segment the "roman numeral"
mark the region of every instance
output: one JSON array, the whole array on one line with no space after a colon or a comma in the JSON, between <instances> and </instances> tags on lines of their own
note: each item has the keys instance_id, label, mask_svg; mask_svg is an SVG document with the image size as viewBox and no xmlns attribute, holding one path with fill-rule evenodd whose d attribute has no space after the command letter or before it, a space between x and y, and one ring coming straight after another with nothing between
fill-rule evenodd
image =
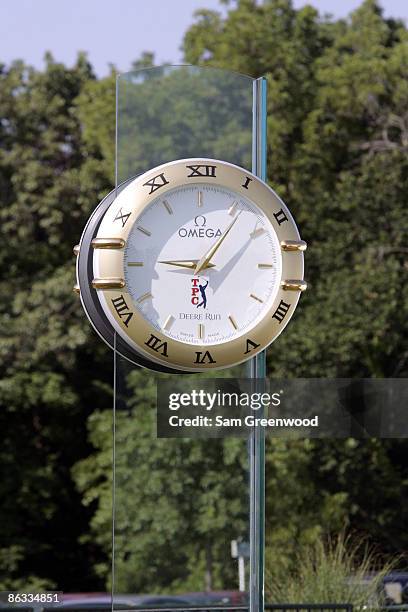
<instances>
[{"instance_id":1,"label":"roman numeral","mask_svg":"<svg viewBox=\"0 0 408 612\"><path fill-rule=\"evenodd\" d=\"M277 212L279 213L274 213L274 215L273 215L278 223L278 225L280 225L284 222L288 220L288 219L283 210L284 209L279 209L281 210Z\"/></svg>"},{"instance_id":2,"label":"roman numeral","mask_svg":"<svg viewBox=\"0 0 408 612\"><path fill-rule=\"evenodd\" d=\"M244 188L248 190L249 183L253 180L254 179L252 179L248 177L247 176L245 181L244 184L240 185Z\"/></svg>"},{"instance_id":3,"label":"roman numeral","mask_svg":"<svg viewBox=\"0 0 408 612\"><path fill-rule=\"evenodd\" d=\"M212 364L216 362L211 355L209 351L204 352L206 353L200 352L196 352L196 358L194 363L199 364L204 364L208 363Z\"/></svg>"},{"instance_id":4,"label":"roman numeral","mask_svg":"<svg viewBox=\"0 0 408 612\"><path fill-rule=\"evenodd\" d=\"M248 354L249 353L254 349L255 349L261 345L254 342L249 339L247 339L246 342L246 350L244 353L244 354Z\"/></svg>"},{"instance_id":5,"label":"roman numeral","mask_svg":"<svg viewBox=\"0 0 408 612\"><path fill-rule=\"evenodd\" d=\"M206 177L212 177L212 178L216 177L216 165L189 165L185 167L193 171L188 176L188 178L199 176Z\"/></svg>"},{"instance_id":6,"label":"roman numeral","mask_svg":"<svg viewBox=\"0 0 408 612\"><path fill-rule=\"evenodd\" d=\"M125 326L128 327L129 322L133 316L134 313L130 311L128 306L122 294L121 296L111 300L114 307L119 317L122 319Z\"/></svg>"},{"instance_id":7,"label":"roman numeral","mask_svg":"<svg viewBox=\"0 0 408 612\"><path fill-rule=\"evenodd\" d=\"M166 357L168 357L167 348L168 344L157 337L155 335L151 334L149 339L145 343L145 345L157 352Z\"/></svg>"},{"instance_id":8,"label":"roman numeral","mask_svg":"<svg viewBox=\"0 0 408 612\"><path fill-rule=\"evenodd\" d=\"M119 220L122 222L122 228L124 227L127 221L131 214L132 213L123 213L122 208L120 208L119 211L114 219L114 221Z\"/></svg>"},{"instance_id":9,"label":"roman numeral","mask_svg":"<svg viewBox=\"0 0 408 612\"><path fill-rule=\"evenodd\" d=\"M281 323L289 310L290 306L290 304L288 304L282 300L281 300L273 316L271 317L277 319L279 323Z\"/></svg>"},{"instance_id":10,"label":"roman numeral","mask_svg":"<svg viewBox=\"0 0 408 612\"><path fill-rule=\"evenodd\" d=\"M143 184L143 186L147 186L151 188L150 189L149 195L150 195L165 185L169 183L165 177L164 173L161 173Z\"/></svg>"}]
</instances>

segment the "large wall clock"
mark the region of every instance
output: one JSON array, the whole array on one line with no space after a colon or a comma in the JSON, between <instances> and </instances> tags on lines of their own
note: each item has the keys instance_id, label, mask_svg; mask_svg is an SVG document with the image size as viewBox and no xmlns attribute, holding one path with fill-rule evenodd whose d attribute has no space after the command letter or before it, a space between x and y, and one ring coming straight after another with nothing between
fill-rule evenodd
<instances>
[{"instance_id":1,"label":"large wall clock","mask_svg":"<svg viewBox=\"0 0 408 612\"><path fill-rule=\"evenodd\" d=\"M226 162L212 159L193 158L174 161L155 168L129 181L107 197L95 211L84 230L78 250L77 279L84 309L99 334L111 345L114 330L118 339L116 350L136 363L158 370L191 372L232 366L253 357L277 338L292 317L301 293L307 286L303 278L303 252L306 246L287 207L268 185L246 170Z\"/></svg>"}]
</instances>

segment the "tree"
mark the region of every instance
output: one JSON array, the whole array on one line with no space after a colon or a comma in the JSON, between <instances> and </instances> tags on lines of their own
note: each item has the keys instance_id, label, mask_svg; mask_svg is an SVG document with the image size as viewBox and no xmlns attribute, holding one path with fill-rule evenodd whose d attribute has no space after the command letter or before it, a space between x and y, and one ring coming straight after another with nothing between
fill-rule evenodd
<instances>
[{"instance_id":1,"label":"tree","mask_svg":"<svg viewBox=\"0 0 408 612\"><path fill-rule=\"evenodd\" d=\"M70 474L71 465L90 451L83 423L97 404L106 406L110 403L109 374L109 357L88 327L72 289L74 281L72 247L77 241L87 216L109 184L109 178L101 168L102 154L94 148L89 155L78 116L77 99L87 83L95 79L84 55L71 70L55 62L49 54L44 72L38 72L18 62L0 70L0 144L1 225L6 239L0 244L0 319L2 331L0 358L0 392L2 443L0 451L2 469L0 523L2 589L34 585L84 588L95 579L93 565L102 553L94 544L83 545L80 540L87 530L90 512L83 507Z\"/></svg>"},{"instance_id":2,"label":"tree","mask_svg":"<svg viewBox=\"0 0 408 612\"><path fill-rule=\"evenodd\" d=\"M246 478L248 452L245 440L236 439L220 440L155 439L156 417L155 379L145 372L133 369L127 376L126 403L117 413L116 425L115 516L115 587L118 592L148 592L215 589L224 588L225 584L235 585L236 569L230 554L230 541L239 535L247 533L248 497ZM91 523L99 542L107 551L110 547L111 483L107 478L112 455L108 451L111 440L111 413L92 414L89 427L91 440L97 451L75 467L75 477L87 503L92 503L96 496L100 503ZM107 567L100 567L105 574ZM123 364L124 371L130 370Z\"/></svg>"},{"instance_id":3,"label":"tree","mask_svg":"<svg viewBox=\"0 0 408 612\"><path fill-rule=\"evenodd\" d=\"M306 254L306 277L310 285L290 326L269 351L268 371L272 377L378 377L407 376L407 275L405 237L408 229L403 195L407 188L406 131L408 93L404 74L407 61L407 30L401 22L384 18L377 2L367 0L348 19L335 22L322 20L310 6L296 12L287 0L272 0L261 3L243 0L234 1L226 19L214 12L200 11L184 40L186 60L210 66L231 67L256 77L265 74L268 79L268 171L270 183L290 205L310 248ZM396 552L405 546L398 519L392 510L397 498L406 499L406 465L398 459L405 441L319 441L291 442L274 440L268 445L267 512L270 562L291 563L295 547L322 533L337 529L345 524L372 537L383 551ZM381 529L373 526L381 515ZM364 465L364 471L350 467Z\"/></svg>"}]
</instances>

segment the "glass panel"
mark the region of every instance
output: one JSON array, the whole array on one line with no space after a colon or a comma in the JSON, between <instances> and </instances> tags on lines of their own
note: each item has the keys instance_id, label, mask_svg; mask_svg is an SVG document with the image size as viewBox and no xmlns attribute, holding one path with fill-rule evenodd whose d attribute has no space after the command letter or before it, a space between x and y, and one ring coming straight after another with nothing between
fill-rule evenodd
<instances>
[{"instance_id":1,"label":"glass panel","mask_svg":"<svg viewBox=\"0 0 408 612\"><path fill-rule=\"evenodd\" d=\"M129 595L134 604L154 607L244 603L247 595L239 592L238 559L231 556L231 540L249 541L249 481L247 441L238 439L213 440L156 439L155 379L162 375L139 369L117 355L116 386L115 502L113 583L114 607L119 608ZM150 168L175 159L197 156L222 159L252 169L253 78L217 69L167 66L128 73L119 77L117 89L117 184ZM218 373L213 376L245 376L245 365ZM245 557L246 591L248 587L249 562Z\"/></svg>"},{"instance_id":2,"label":"glass panel","mask_svg":"<svg viewBox=\"0 0 408 612\"><path fill-rule=\"evenodd\" d=\"M265 539L265 432L263 428L255 427L251 434L249 442L250 497L249 503L250 507L250 574L251 578L249 592L250 612L256 612L264 609L264 561ZM263 180L266 181L267 154L267 106L266 102L267 84L265 78L259 78L254 84L253 105L252 171ZM264 392L263 383L266 377L266 352L265 350L247 363L246 371L249 378L257 380L254 389L258 392Z\"/></svg>"},{"instance_id":3,"label":"glass panel","mask_svg":"<svg viewBox=\"0 0 408 612\"><path fill-rule=\"evenodd\" d=\"M158 165L172 160L200 156L224 160L250 169L252 150L252 97L253 79L244 75L218 69L187 66L166 66L127 73L118 77L117 92L117 178L118 183Z\"/></svg>"}]
</instances>

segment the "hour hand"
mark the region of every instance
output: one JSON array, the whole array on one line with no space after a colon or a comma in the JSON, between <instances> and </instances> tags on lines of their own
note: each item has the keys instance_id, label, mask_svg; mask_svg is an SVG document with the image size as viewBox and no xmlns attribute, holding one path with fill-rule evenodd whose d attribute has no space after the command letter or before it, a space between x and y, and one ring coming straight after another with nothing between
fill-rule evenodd
<instances>
[{"instance_id":1,"label":"hour hand","mask_svg":"<svg viewBox=\"0 0 408 612\"><path fill-rule=\"evenodd\" d=\"M197 259L193 259L195 260L170 260L160 261L157 263L165 264L177 267L194 270L196 267L199 260ZM208 262L205 268L210 268L215 267L215 264Z\"/></svg>"}]
</instances>

